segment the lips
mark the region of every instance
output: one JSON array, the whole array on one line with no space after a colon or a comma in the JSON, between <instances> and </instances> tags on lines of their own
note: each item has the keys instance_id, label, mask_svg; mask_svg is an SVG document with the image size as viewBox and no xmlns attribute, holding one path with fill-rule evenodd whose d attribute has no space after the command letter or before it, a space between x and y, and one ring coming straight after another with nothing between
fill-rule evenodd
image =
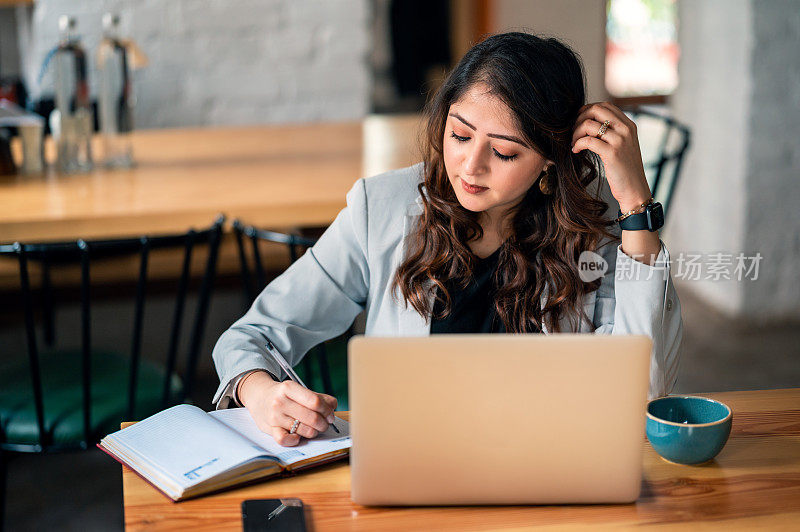
<instances>
[{"instance_id":1,"label":"lips","mask_svg":"<svg viewBox=\"0 0 800 532\"><path fill-rule=\"evenodd\" d=\"M471 194L478 194L488 190L488 187L484 187L475 185L471 185L467 183L467 182L460 178L462 184L462 188L467 192Z\"/></svg>"}]
</instances>

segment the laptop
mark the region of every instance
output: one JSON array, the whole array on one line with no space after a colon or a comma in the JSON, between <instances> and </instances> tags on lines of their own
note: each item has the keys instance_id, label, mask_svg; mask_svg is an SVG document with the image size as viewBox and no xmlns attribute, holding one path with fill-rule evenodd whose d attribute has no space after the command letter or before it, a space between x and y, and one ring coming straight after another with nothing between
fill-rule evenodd
<instances>
[{"instance_id":1,"label":"laptop","mask_svg":"<svg viewBox=\"0 0 800 532\"><path fill-rule=\"evenodd\" d=\"M574 334L541 335L482 334L451 334L425 337L353 337L348 346L350 411L353 446L351 452L351 498L361 505L420 505L626 503L637 500L642 482L642 461L652 340L645 336Z\"/></svg>"}]
</instances>

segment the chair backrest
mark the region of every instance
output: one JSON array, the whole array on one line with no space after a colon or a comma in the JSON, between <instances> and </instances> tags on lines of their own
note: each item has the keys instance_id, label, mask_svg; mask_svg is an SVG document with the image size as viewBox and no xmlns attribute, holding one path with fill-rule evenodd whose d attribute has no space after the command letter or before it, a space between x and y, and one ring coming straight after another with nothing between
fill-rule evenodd
<instances>
[{"instance_id":1,"label":"chair backrest","mask_svg":"<svg viewBox=\"0 0 800 532\"><path fill-rule=\"evenodd\" d=\"M641 107L624 110L637 125L643 161L649 185L655 199L662 204L665 216L668 216L670 203L681 172L682 165L686 152L689 147L691 134L689 128L672 118Z\"/></svg>"},{"instance_id":2,"label":"chair backrest","mask_svg":"<svg viewBox=\"0 0 800 532\"><path fill-rule=\"evenodd\" d=\"M246 300L245 308L250 306L259 292L267 284L267 272L265 262L259 243L266 242L287 246L290 262L294 263L300 255L300 251L315 245L315 239L289 234L270 231L243 224L240 220L234 220L233 229L237 244L240 261L241 273ZM300 371L306 384L316 387L312 359L317 360L320 390L330 395L335 395L326 346L324 342L312 349L303 359ZM248 258L248 242L252 259L252 269ZM348 331L348 337L353 333Z\"/></svg>"},{"instance_id":3,"label":"chair backrest","mask_svg":"<svg viewBox=\"0 0 800 532\"><path fill-rule=\"evenodd\" d=\"M237 244L240 261L241 275L247 300L246 305L252 303L257 295L267 282L267 274L264 258L259 247L259 242L270 242L287 246L290 262L295 262L300 255L300 251L308 248L314 245L317 240L296 235L274 232L257 228L251 225L245 225L239 219L233 221L233 229ZM249 264L246 240L251 247L252 263L252 269Z\"/></svg>"},{"instance_id":4,"label":"chair backrest","mask_svg":"<svg viewBox=\"0 0 800 532\"><path fill-rule=\"evenodd\" d=\"M151 250L174 249L184 251L169 339L161 398L162 407L184 401L192 392L194 377L216 270L216 264L224 217L220 216L209 228L199 231L191 230L184 234L109 240L88 240L35 244L14 243L0 246L0 257L14 257L18 264L22 304L24 315L28 357L38 433L38 445L4 445L8 450L29 451L51 450L59 446L51 443L45 429L45 410L39 348L37 342L33 292L30 274L30 264L35 262L41 265L42 279L40 291L45 343L52 344L54 337L53 291L49 273L52 265L80 265L80 296L82 417L84 439L78 446L85 447L93 442L91 418L92 410L91 399L92 377L91 357L92 353L91 302L91 265L93 259L139 256L139 274L137 278L127 394L127 419L135 419L137 383L140 366L145 299L148 282L148 264ZM184 371L184 385L177 397L171 397L171 383L176 371L178 349L191 273L192 255L197 244L207 245L208 251L198 295L198 299Z\"/></svg>"}]
</instances>

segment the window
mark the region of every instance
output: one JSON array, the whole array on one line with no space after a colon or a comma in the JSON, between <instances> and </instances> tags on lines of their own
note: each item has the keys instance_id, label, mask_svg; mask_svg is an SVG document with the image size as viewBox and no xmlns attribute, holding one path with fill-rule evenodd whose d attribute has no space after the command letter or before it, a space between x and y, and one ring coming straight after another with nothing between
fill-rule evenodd
<instances>
[{"instance_id":1,"label":"window","mask_svg":"<svg viewBox=\"0 0 800 532\"><path fill-rule=\"evenodd\" d=\"M608 0L606 31L607 36L605 85L610 94L617 98L629 98L670 95L678 86L678 66L679 50L677 39L677 0Z\"/></svg>"}]
</instances>

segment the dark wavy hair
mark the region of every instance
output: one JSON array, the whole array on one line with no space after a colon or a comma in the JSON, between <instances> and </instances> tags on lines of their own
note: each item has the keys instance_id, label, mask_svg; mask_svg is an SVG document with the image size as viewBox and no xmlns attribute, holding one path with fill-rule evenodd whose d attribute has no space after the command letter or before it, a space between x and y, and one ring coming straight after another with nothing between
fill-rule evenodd
<instances>
[{"instance_id":1,"label":"dark wavy hair","mask_svg":"<svg viewBox=\"0 0 800 532\"><path fill-rule=\"evenodd\" d=\"M617 239L607 228L612 222L603 217L609 205L600 199L600 159L587 149L575 155L571 150L571 138L580 107L585 103L584 74L580 59L570 48L554 38L545 38L526 33L513 32L490 36L469 50L428 102L425 109L427 123L423 143L424 178L419 187L424 209L409 237L407 253L393 280L393 290L399 290L404 302L430 320L436 300L444 304L438 320L451 313L451 297L444 285L445 280L454 280L457 287L466 288L471 279L476 260L467 243L483 236L478 214L460 206L446 173L443 157L445 126L450 107L477 83L483 84L511 110L519 132L530 145L554 164L547 177L552 194L543 194L535 182L511 216L510 233L502 245L494 279L496 312L508 332L541 331L543 322L551 331L559 332L559 319L567 314L576 328L579 320L588 318L582 308L578 309L582 296L599 288L600 279L586 284L579 278L578 257L583 250L595 250L603 238ZM543 307L539 301L547 285L547 299ZM596 179L598 187L592 192L587 188Z\"/></svg>"}]
</instances>

